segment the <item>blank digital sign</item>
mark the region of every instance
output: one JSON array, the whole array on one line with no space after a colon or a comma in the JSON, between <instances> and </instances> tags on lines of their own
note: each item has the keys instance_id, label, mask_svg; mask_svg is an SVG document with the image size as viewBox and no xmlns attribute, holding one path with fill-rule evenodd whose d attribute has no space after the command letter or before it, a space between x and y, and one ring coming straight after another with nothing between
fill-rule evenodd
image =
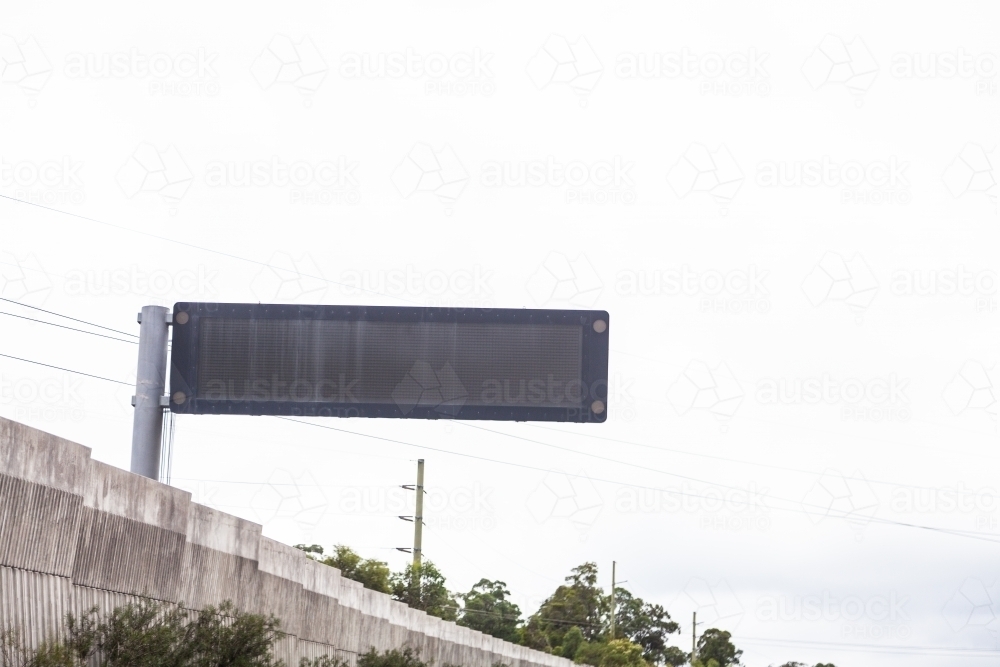
<instances>
[{"instance_id":1,"label":"blank digital sign","mask_svg":"<svg viewBox=\"0 0 1000 667\"><path fill-rule=\"evenodd\" d=\"M502 309L471 309L197 303L179 303L174 306L170 407L177 413L356 417L485 419L489 420L603 422L607 415L609 317L605 311Z\"/></svg>"}]
</instances>

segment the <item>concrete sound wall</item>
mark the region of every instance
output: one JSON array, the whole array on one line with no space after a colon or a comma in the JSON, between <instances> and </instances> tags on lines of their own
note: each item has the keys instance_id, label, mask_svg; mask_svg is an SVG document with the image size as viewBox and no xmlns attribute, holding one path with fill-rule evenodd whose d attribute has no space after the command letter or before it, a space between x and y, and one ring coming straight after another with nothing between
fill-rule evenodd
<instances>
[{"instance_id":1,"label":"concrete sound wall","mask_svg":"<svg viewBox=\"0 0 1000 667\"><path fill-rule=\"evenodd\" d=\"M242 610L277 615L287 635L278 646L278 657L295 667L301 657L337 656L353 664L358 653L410 646L438 666L489 667L498 661L514 667L571 667L571 661L515 645L427 615L342 577L337 569L311 561L300 551L262 536L259 525L192 502L190 494L91 459L88 448L0 417L0 627L19 627L31 647L59 633L66 613L79 614L97 604L103 611L144 596L195 610L230 599Z\"/></svg>"}]
</instances>

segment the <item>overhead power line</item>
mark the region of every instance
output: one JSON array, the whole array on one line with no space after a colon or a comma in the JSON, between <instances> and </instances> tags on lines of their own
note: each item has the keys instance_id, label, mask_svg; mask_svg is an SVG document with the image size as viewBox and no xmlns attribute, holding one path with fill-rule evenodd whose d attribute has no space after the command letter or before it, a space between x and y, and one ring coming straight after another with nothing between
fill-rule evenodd
<instances>
[{"instance_id":1,"label":"overhead power line","mask_svg":"<svg viewBox=\"0 0 1000 667\"><path fill-rule=\"evenodd\" d=\"M571 432L566 430L533 424L525 424L525 426L573 437L581 437L628 445L651 450L709 459L724 462L817 476L821 477L822 473L811 470L715 455L627 440L582 432ZM844 474L841 474L844 479L882 485L939 491L939 487L896 482Z\"/></svg>"},{"instance_id":2,"label":"overhead power line","mask_svg":"<svg viewBox=\"0 0 1000 667\"><path fill-rule=\"evenodd\" d=\"M51 326L67 330L78 332L111 340L133 344L138 344L138 341L119 338L96 332L88 331L77 328L46 321L6 312L0 310L0 315L4 315L16 318Z\"/></svg>"},{"instance_id":3,"label":"overhead power line","mask_svg":"<svg viewBox=\"0 0 1000 667\"><path fill-rule=\"evenodd\" d=\"M23 358L0 353L0 357L3 357L58 370L118 384L129 386L133 386L133 383L126 382L87 373L70 369Z\"/></svg>"},{"instance_id":4,"label":"overhead power line","mask_svg":"<svg viewBox=\"0 0 1000 667\"><path fill-rule=\"evenodd\" d=\"M80 319L72 317L59 313L6 298L0 297L0 301L6 302L66 319L123 335L138 338L138 334L129 333Z\"/></svg>"},{"instance_id":5,"label":"overhead power line","mask_svg":"<svg viewBox=\"0 0 1000 667\"><path fill-rule=\"evenodd\" d=\"M815 648L824 650L845 651L859 651L877 653L912 655L930 655L960 657L994 657L1000 654L1000 650L984 648L937 646L903 645L885 645L843 642L830 642L773 638L765 638L734 635L733 640L742 644L758 645L787 648Z\"/></svg>"},{"instance_id":6,"label":"overhead power line","mask_svg":"<svg viewBox=\"0 0 1000 667\"><path fill-rule=\"evenodd\" d=\"M287 270L280 267L276 267L270 264L238 255L148 232L134 229L87 216L66 211L48 206L35 202L19 200L8 195L0 194L0 198L6 199L19 204L24 204L65 215L97 224L193 249L264 267L282 271ZM313 279L351 289L405 302L422 305L419 301L365 288L359 285L349 285L345 283L328 279L322 276L298 272L301 277Z\"/></svg>"},{"instance_id":7,"label":"overhead power line","mask_svg":"<svg viewBox=\"0 0 1000 667\"><path fill-rule=\"evenodd\" d=\"M576 475L566 472L459 452L452 451L344 429L283 417L276 418L314 427L406 446L417 447L431 451L436 451L448 454L542 472L558 474L608 483L702 499L709 499L705 496L676 490L637 484L630 482L599 477ZM865 521L874 523L919 529L1000 544L1000 540L971 531L963 531L866 516ZM822 516L817 513L795 508L773 507L769 510L797 513L809 516ZM838 511L832 508L824 508L824 515L833 518L850 518L850 514Z\"/></svg>"},{"instance_id":8,"label":"overhead power line","mask_svg":"<svg viewBox=\"0 0 1000 667\"><path fill-rule=\"evenodd\" d=\"M700 483L736 491L745 492L745 490L735 486L728 485L649 467L648 465L635 463L580 451L557 445L479 426L465 422L457 422L461 425L487 432L565 451L643 470L649 472L658 473ZM782 502L809 507L828 512L830 508L812 503L807 503L765 493L761 493L759 497ZM978 531L954 531L955 534L976 534ZM892 522L898 525L908 525L919 526L916 524L907 524L903 522ZM881 521L872 516L871 521ZM681 493L677 491L667 490L672 493Z\"/></svg>"}]
</instances>

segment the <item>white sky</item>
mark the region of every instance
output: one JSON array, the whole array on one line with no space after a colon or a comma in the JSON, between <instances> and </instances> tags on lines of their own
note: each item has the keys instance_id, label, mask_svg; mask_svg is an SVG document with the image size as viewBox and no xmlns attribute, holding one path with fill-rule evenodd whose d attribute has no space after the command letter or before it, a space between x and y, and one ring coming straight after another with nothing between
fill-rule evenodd
<instances>
[{"instance_id":1,"label":"white sky","mask_svg":"<svg viewBox=\"0 0 1000 667\"><path fill-rule=\"evenodd\" d=\"M413 481L416 457L427 459L426 553L461 591L482 577L503 579L528 613L581 561L598 561L606 588L612 559L633 593L661 604L683 625L677 644L689 647L691 615L733 631L749 665L800 661L858 665L992 664L1000 647L1000 512L996 466L998 64L997 7L986 3L880 4L725 3L701 9L571 3L365 7L306 2L217 6L183 1L168 5L25 3L4 10L0 96L0 296L136 334L140 306L184 300L603 308L611 312L611 413L605 425L326 421L351 435L268 418L182 417L177 420L173 481L202 502L264 524L264 533L286 542L344 543L400 567L412 530L393 488ZM130 388L0 357L0 414L84 443L101 460L128 468L131 424ZM135 346L1 316L0 353L127 381L134 380ZM375 64L410 51L410 66L378 76ZM304 185L283 183L284 168L321 175ZM542 176L530 185L511 181L524 163ZM247 186L234 178L247 162L258 178ZM901 526L899 522L963 532L960 536ZM38 201L58 211L12 203L9 197ZM34 316L18 305L0 302L0 311ZM373 293L344 289L362 278Z\"/></svg>"}]
</instances>

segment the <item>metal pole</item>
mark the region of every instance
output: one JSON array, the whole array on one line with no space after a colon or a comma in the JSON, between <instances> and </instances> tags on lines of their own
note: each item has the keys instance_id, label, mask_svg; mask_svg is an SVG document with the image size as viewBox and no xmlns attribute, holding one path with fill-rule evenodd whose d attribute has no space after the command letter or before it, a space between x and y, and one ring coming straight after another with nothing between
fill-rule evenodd
<instances>
[{"instance_id":1,"label":"metal pole","mask_svg":"<svg viewBox=\"0 0 1000 667\"><path fill-rule=\"evenodd\" d=\"M612 566L612 581L611 592L610 635L611 640L615 639L615 589L616 585L615 581L616 575L616 561L613 561Z\"/></svg>"},{"instance_id":2,"label":"metal pole","mask_svg":"<svg viewBox=\"0 0 1000 667\"><path fill-rule=\"evenodd\" d=\"M165 392L167 365L168 331L170 312L167 308L159 306L144 306L139 316L140 332L135 394L133 398L134 414L130 472L158 480L161 454L161 439L163 420L163 404L161 400Z\"/></svg>"},{"instance_id":3,"label":"metal pole","mask_svg":"<svg viewBox=\"0 0 1000 667\"><path fill-rule=\"evenodd\" d=\"M414 569L417 570L421 567L422 553L423 500L424 488L424 459L418 459L417 468L417 481L415 489L416 495L416 504L414 520L414 531L413 562Z\"/></svg>"}]
</instances>

